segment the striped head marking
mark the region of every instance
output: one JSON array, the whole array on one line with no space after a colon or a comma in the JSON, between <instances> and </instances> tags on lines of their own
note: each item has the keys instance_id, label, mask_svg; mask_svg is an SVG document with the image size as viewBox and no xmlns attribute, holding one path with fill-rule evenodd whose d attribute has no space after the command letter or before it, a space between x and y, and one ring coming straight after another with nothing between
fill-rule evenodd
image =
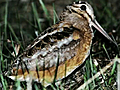
<instances>
[{"instance_id":1,"label":"striped head marking","mask_svg":"<svg viewBox=\"0 0 120 90\"><path fill-rule=\"evenodd\" d=\"M84 1L80 1L76 2L72 2L74 3L66 7L69 11L69 12L74 13L75 13L79 16L83 17L84 18L88 21L90 27L92 30L92 26L96 28L96 30L97 30L102 33L105 37L114 43L114 42L110 37L100 25L96 20L94 14L93 7L92 9L91 5Z\"/></svg>"},{"instance_id":2,"label":"striped head marking","mask_svg":"<svg viewBox=\"0 0 120 90\"><path fill-rule=\"evenodd\" d=\"M77 2L72 2L74 3L66 7L70 10L70 11L78 14L88 20L89 23L93 20L95 19L93 10L91 6L91 5L84 1L81 1Z\"/></svg>"}]
</instances>

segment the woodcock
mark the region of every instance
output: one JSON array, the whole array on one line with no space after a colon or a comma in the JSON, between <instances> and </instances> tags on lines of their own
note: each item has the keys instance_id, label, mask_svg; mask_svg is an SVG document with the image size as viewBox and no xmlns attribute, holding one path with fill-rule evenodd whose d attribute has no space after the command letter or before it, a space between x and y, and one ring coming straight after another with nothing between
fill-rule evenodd
<instances>
[{"instance_id":1,"label":"woodcock","mask_svg":"<svg viewBox=\"0 0 120 90\"><path fill-rule=\"evenodd\" d=\"M66 7L62 13L60 17L60 21L54 25L48 28L37 37L26 49L15 61L12 68L10 78L16 80L16 79L22 81L29 80L30 78L43 84L46 86L53 82L54 78L56 78L56 81L64 78L70 74L79 66L85 61L88 56L90 52L91 43L94 36L92 27L96 28L99 31L107 38L111 41L113 42L113 41L98 23L95 18L93 10L91 6L91 5L86 2L82 1L78 1L80 2L74 2L74 3L67 6Z\"/></svg>"}]
</instances>

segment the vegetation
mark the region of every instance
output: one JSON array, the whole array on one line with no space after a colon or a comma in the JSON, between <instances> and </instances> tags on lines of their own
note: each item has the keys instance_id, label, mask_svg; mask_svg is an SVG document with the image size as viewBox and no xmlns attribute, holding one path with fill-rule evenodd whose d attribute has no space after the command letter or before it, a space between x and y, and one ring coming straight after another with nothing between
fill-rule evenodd
<instances>
[{"instance_id":1,"label":"vegetation","mask_svg":"<svg viewBox=\"0 0 120 90\"><path fill-rule=\"evenodd\" d=\"M54 2L54 0L5 0L1 0L0 3L0 67L0 89L3 90L1 89L7 90L11 88L11 87L16 90L20 90L22 86L22 88L26 89L26 83L17 81L8 80L8 78L4 76L4 73L9 70L10 70L11 63L15 60L15 58L25 50L26 46L32 42L40 33L48 27L52 25L59 20L58 18L60 13L67 4L69 4L76 0L58 0ZM80 74L78 74L80 78L82 75L82 78L79 83L74 81L72 84L72 80L75 78L79 78L74 75L71 76L67 78L67 82L69 82L69 84L64 85L62 84L58 87L51 86L51 89L67 89L69 88L71 90L77 88L84 83L90 78L93 76L113 60L116 56L119 57L117 48L113 43L108 40L101 34L95 30L94 33L95 33L92 46L90 55L86 61L78 70ZM120 12L119 14L120 6L120 1L118 0L87 0L92 6L94 9L97 19L102 26L117 43L119 48L120 42ZM115 62L108 70L95 79L89 84L86 86L85 90L105 90L103 89L110 90L117 90L117 65ZM39 84L32 82L33 86L36 90L40 90ZM20 45L20 50L18 54L17 56L16 53L15 49L16 45ZM15 55L12 55L14 51Z\"/></svg>"}]
</instances>

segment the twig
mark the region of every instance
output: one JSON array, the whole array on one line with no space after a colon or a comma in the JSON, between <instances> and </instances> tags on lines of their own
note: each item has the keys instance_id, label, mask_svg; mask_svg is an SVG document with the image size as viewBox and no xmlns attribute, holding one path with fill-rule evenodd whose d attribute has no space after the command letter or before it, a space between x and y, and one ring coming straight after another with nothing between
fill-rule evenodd
<instances>
[{"instance_id":1,"label":"twig","mask_svg":"<svg viewBox=\"0 0 120 90\"><path fill-rule=\"evenodd\" d=\"M117 86L118 90L120 90L120 59L116 59L117 63L118 61L117 68Z\"/></svg>"},{"instance_id":2,"label":"twig","mask_svg":"<svg viewBox=\"0 0 120 90\"><path fill-rule=\"evenodd\" d=\"M116 59L114 59L108 64L98 72L91 78L77 89L78 90L79 90L83 89L95 79L105 72L105 71L113 65L115 61L119 61L120 63L120 60L119 60L115 58ZM120 85L118 85L119 86L120 88ZM119 88L118 90L120 90ZM120 77L120 74L119 75Z\"/></svg>"}]
</instances>

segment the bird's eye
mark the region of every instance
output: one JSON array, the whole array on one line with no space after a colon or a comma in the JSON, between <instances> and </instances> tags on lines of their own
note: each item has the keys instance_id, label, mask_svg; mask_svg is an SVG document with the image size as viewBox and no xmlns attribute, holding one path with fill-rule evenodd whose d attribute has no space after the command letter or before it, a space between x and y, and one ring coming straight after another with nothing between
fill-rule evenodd
<instances>
[{"instance_id":1,"label":"bird's eye","mask_svg":"<svg viewBox=\"0 0 120 90\"><path fill-rule=\"evenodd\" d=\"M83 4L80 8L81 10L86 11L86 6L84 5Z\"/></svg>"}]
</instances>

